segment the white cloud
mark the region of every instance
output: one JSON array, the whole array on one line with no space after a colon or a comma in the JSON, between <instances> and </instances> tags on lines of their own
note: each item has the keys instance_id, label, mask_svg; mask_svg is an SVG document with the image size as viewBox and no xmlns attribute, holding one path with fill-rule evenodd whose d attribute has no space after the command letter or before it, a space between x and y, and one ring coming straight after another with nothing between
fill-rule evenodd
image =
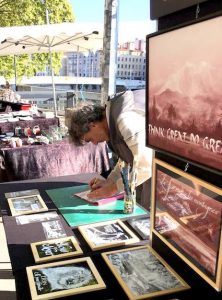
<instances>
[{"instance_id":1,"label":"white cloud","mask_svg":"<svg viewBox=\"0 0 222 300\"><path fill-rule=\"evenodd\" d=\"M153 33L157 30L157 26L156 21L137 21L125 22L121 21L123 22L119 22L118 31L118 42L121 43L134 41L136 38L145 40L147 34ZM77 22L80 23L82 27L85 31L90 30L97 30L101 33L102 33L104 29L104 25L103 23L95 22Z\"/></svg>"}]
</instances>

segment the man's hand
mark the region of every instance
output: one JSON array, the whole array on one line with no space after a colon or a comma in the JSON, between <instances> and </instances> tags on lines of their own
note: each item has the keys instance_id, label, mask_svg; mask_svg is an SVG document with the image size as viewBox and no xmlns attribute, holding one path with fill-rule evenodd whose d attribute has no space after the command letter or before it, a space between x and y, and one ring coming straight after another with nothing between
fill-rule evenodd
<instances>
[{"instance_id":1,"label":"man's hand","mask_svg":"<svg viewBox=\"0 0 222 300\"><path fill-rule=\"evenodd\" d=\"M93 191L101 187L105 184L106 180L105 179L93 178L89 183L89 184L91 191Z\"/></svg>"},{"instance_id":2,"label":"man's hand","mask_svg":"<svg viewBox=\"0 0 222 300\"><path fill-rule=\"evenodd\" d=\"M110 180L102 180L98 179L98 182L94 183L93 188L93 190L91 186L92 191L91 191L87 196L92 199L98 199L110 197L114 195L118 192L116 184L114 183Z\"/></svg>"}]
</instances>

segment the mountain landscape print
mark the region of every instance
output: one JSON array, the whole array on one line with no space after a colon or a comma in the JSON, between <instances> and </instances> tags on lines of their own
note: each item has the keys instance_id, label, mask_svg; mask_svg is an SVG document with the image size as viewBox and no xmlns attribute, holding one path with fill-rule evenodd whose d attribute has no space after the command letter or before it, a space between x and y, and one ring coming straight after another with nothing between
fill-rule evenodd
<instances>
[{"instance_id":1,"label":"mountain landscape print","mask_svg":"<svg viewBox=\"0 0 222 300\"><path fill-rule=\"evenodd\" d=\"M221 171L222 169L222 70L222 41L220 37L220 28L222 28L222 16L199 22L164 33L147 36L148 50L148 68L147 135L147 146L172 153L189 161Z\"/></svg>"}]
</instances>

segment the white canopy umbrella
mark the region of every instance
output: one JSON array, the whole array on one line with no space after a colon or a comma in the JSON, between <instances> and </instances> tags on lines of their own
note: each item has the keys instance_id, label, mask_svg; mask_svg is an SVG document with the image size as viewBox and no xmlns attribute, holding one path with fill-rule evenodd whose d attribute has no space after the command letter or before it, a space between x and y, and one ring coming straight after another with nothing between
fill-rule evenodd
<instances>
[{"instance_id":1,"label":"white canopy umbrella","mask_svg":"<svg viewBox=\"0 0 222 300\"><path fill-rule=\"evenodd\" d=\"M0 27L0 56L25 54L40 53L46 52L50 53L50 61L52 52L69 52L93 50L101 49L103 44L103 37L101 27L100 25L94 23L92 29L92 24L86 23L62 23L58 24L35 25L27 26ZM52 63L51 64L54 105L55 113L57 113L57 109L55 91Z\"/></svg>"}]
</instances>

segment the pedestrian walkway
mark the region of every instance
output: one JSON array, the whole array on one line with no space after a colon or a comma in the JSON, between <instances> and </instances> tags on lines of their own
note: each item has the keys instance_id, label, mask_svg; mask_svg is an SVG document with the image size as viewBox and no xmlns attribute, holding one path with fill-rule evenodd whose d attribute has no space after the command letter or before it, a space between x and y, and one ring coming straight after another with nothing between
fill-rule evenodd
<instances>
[{"instance_id":1,"label":"pedestrian walkway","mask_svg":"<svg viewBox=\"0 0 222 300\"><path fill-rule=\"evenodd\" d=\"M1 216L0 217L0 239L1 243L0 258L0 299L5 300L9 300L16 299L15 281L12 273L12 269L10 261L6 239L4 228Z\"/></svg>"}]
</instances>

